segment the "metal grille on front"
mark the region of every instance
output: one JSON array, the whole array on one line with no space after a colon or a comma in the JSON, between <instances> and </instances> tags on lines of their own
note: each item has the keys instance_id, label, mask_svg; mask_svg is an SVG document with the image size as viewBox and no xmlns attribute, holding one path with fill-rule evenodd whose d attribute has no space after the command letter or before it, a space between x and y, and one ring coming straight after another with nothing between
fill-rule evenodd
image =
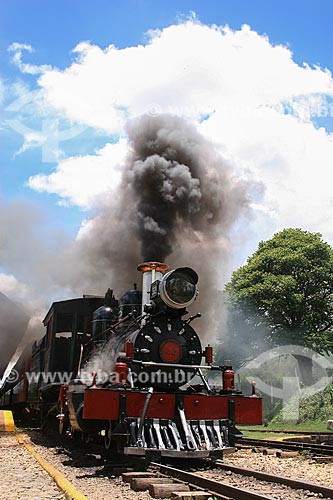
<instances>
[{"instance_id":1,"label":"metal grille on front","mask_svg":"<svg viewBox=\"0 0 333 500\"><path fill-rule=\"evenodd\" d=\"M131 419L129 423L130 429L130 441L129 448L136 448L156 450L165 450L188 451L190 452L202 450L209 451L221 449L229 446L227 424L225 420L199 420L187 421L187 428L184 429L182 424L173 420L151 419L146 419L142 431L142 435L139 435L140 419Z\"/></svg>"}]
</instances>

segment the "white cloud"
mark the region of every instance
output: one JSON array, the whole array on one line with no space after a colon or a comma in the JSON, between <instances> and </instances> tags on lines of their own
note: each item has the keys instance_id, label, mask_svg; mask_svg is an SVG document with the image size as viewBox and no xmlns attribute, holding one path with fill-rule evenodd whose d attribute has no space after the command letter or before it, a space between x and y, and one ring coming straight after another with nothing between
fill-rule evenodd
<instances>
[{"instance_id":1,"label":"white cloud","mask_svg":"<svg viewBox=\"0 0 333 500\"><path fill-rule=\"evenodd\" d=\"M315 115L331 113L328 118L333 120L333 106L329 107L333 93L332 75L328 70L295 63L291 51L282 45L273 46L266 37L258 34L247 26L235 32L228 28L208 27L192 21L151 33L146 45L118 49L111 45L104 50L87 42L80 43L75 49L77 60L65 70L44 70L38 82L45 93L47 102L65 114L67 118L92 127L121 135L127 118L145 112L151 113L168 112L185 116L195 121L202 132L220 146L223 154L232 160L239 175L248 175L264 182L267 191L263 200L253 200L261 223L265 216L266 227L256 227L260 238L284 226L295 226L322 231L333 243L333 231L329 220L333 217L333 198L331 194L333 159L332 135L322 129L315 128L312 121ZM84 207L91 206L96 198L114 185L115 170L112 165L120 163L124 154L125 142L119 144L121 152L119 161L112 160L118 145L108 145L94 155L63 160L53 174L36 176L28 180L32 188L55 193L71 203ZM101 174L101 180L95 179L97 171Z\"/></svg>"},{"instance_id":2,"label":"white cloud","mask_svg":"<svg viewBox=\"0 0 333 500\"><path fill-rule=\"evenodd\" d=\"M28 180L29 187L41 192L55 193L64 200L64 204L76 205L86 209L98 204L98 198L116 189L119 183L121 175L121 165L123 164L127 150L127 142L123 139L115 144L107 144L94 155L90 155L77 157L73 157L63 160L59 163L56 171L49 175L40 174L32 177Z\"/></svg>"},{"instance_id":3,"label":"white cloud","mask_svg":"<svg viewBox=\"0 0 333 500\"><path fill-rule=\"evenodd\" d=\"M7 120L7 124L11 126L11 128L23 136L23 143L19 150L14 155L17 156L32 148L36 148L41 146L45 143L46 139L42 133L37 131L32 130L28 127L25 126L20 122L16 120Z\"/></svg>"},{"instance_id":4,"label":"white cloud","mask_svg":"<svg viewBox=\"0 0 333 500\"><path fill-rule=\"evenodd\" d=\"M111 132L121 132L124 121L129 116L155 110L156 105L160 111L179 113L197 119L202 115L225 106L235 106L239 109L252 109L258 106L272 106L287 102L292 104L295 98L302 96L305 100L309 95L333 91L331 76L328 71L307 66L301 67L293 62L290 50L282 46L272 46L266 37L261 36L246 26L235 32L227 28L210 27L191 22L173 26L159 32L153 31L148 45L118 49L112 45L104 50L87 42L79 44L75 49L78 60L64 71L57 70L47 71L40 77L39 83L47 92L47 98L52 105L62 110L71 118L97 128L101 128Z\"/></svg>"},{"instance_id":5,"label":"white cloud","mask_svg":"<svg viewBox=\"0 0 333 500\"><path fill-rule=\"evenodd\" d=\"M6 295L10 298L14 299L18 297L22 297L26 298L30 290L28 286L19 282L13 275L3 274L5 273L0 273L0 291Z\"/></svg>"},{"instance_id":6,"label":"white cloud","mask_svg":"<svg viewBox=\"0 0 333 500\"><path fill-rule=\"evenodd\" d=\"M0 273L0 292L1 292L14 302L18 303L27 313L32 315L39 314L41 315L44 311L44 305L42 301L36 297L35 290L28 285L18 280L14 275L10 274Z\"/></svg>"},{"instance_id":7,"label":"white cloud","mask_svg":"<svg viewBox=\"0 0 333 500\"><path fill-rule=\"evenodd\" d=\"M217 140L221 137L225 138L229 154L239 172L249 170L256 179L263 182L266 188L264 198L261 202L271 217L268 221L267 234L289 226L300 227L313 231L322 231L333 243L333 229L330 222L333 216L333 198L332 194L333 172L333 137L322 128L317 130L312 123L305 123L292 116L280 114L273 110L267 109L256 114L234 118L217 112L212 119L202 124L205 134Z\"/></svg>"},{"instance_id":8,"label":"white cloud","mask_svg":"<svg viewBox=\"0 0 333 500\"><path fill-rule=\"evenodd\" d=\"M52 69L52 67L48 65L35 65L22 62L22 55L24 51L29 53L33 53L35 51L31 45L14 42L8 48L8 52L13 52L12 61L20 70L23 73L34 75L40 74L44 72Z\"/></svg>"},{"instance_id":9,"label":"white cloud","mask_svg":"<svg viewBox=\"0 0 333 500\"><path fill-rule=\"evenodd\" d=\"M87 128L82 125L74 124L56 110L47 105L44 98L44 92L42 89L32 90L31 87L24 82L20 81L8 85L4 88L3 109L1 124L4 128L9 128L22 137L22 145L15 154L15 157L33 148L41 148L43 162L56 162L65 155L61 148L63 142L70 140L80 135ZM0 105L1 103L1 79L0 81Z\"/></svg>"}]
</instances>

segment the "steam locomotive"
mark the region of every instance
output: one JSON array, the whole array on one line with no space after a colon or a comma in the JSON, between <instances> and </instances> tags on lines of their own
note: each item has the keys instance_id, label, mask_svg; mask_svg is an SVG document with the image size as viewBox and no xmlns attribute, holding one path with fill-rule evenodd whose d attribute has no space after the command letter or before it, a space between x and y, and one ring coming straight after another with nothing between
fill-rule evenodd
<instances>
[{"instance_id":1,"label":"steam locomotive","mask_svg":"<svg viewBox=\"0 0 333 500\"><path fill-rule=\"evenodd\" d=\"M52 415L57 419L59 432L71 435L81 435L84 440L101 439L107 451L114 449L123 454L156 459L160 457L222 457L224 453L231 451L236 438L241 436L235 424L261 424L262 402L253 389L251 396L245 397L234 385L234 373L230 365L222 366L213 364L213 353L210 344L203 349L199 338L191 324L200 314L188 317L187 309L195 300L198 294L198 274L188 266L170 270L167 265L157 262L146 262L137 267L143 275L142 293L135 287L126 292L118 302L109 288L104 298L91 296L53 303L45 319L46 335L33 346L28 381L26 376L2 395L2 405L29 408L29 412L40 416L44 421ZM207 373L215 376L214 385L208 380ZM63 379L64 374L68 374L68 380Z\"/></svg>"}]
</instances>

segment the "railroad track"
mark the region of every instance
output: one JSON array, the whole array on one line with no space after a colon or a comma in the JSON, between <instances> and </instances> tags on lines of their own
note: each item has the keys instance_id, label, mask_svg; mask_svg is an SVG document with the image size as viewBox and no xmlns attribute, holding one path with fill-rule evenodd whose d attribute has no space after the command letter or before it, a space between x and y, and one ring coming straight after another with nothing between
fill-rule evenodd
<instances>
[{"instance_id":1,"label":"railroad track","mask_svg":"<svg viewBox=\"0 0 333 500\"><path fill-rule=\"evenodd\" d=\"M148 488L151 495L160 498L166 497L177 498L196 498L200 499L207 498L209 494L216 498L238 500L271 500L277 496L271 497L268 493L270 492L273 484L283 485L288 487L285 492L287 498L291 498L293 490L304 490L304 497L308 496L310 492L325 498L333 498L333 488L326 487L321 485L303 481L256 471L239 467L229 466L219 461L212 462L208 460L199 461L201 466L205 464L217 469L222 469L236 475L250 476L254 478L253 488L255 490L258 485L255 480L263 481L267 482L267 493L260 492L242 488L223 482L223 478L215 479L204 476L205 471L199 469L198 471L192 472L183 468L178 468L168 465L163 465L159 463L152 463L145 473L124 473L124 480L130 483L132 488L136 491L142 491ZM172 484L167 478L175 480ZM280 493L278 493L278 498L283 498ZM185 488L191 490L187 494ZM259 487L262 488L262 482Z\"/></svg>"},{"instance_id":2,"label":"railroad track","mask_svg":"<svg viewBox=\"0 0 333 500\"><path fill-rule=\"evenodd\" d=\"M333 446L329 445L326 445L307 443L288 441L282 441L266 440L246 438L238 439L237 446L246 446L265 447L270 448L283 449L293 451L302 451L306 450L312 453L318 453L322 455L328 455L333 456Z\"/></svg>"},{"instance_id":3,"label":"railroad track","mask_svg":"<svg viewBox=\"0 0 333 500\"><path fill-rule=\"evenodd\" d=\"M133 500L135 496L135 492L148 489L153 498L177 498L182 499L186 494L186 498L196 500L208 500L213 494L214 498L241 500L272 500L269 496L256 493L232 486L226 485L208 478L198 476L194 473L164 465L152 463L145 466L142 460L134 459L121 462L112 456L95 466L101 471L105 470L111 479L118 475L131 476L133 487ZM55 480L62 491L66 493L68 497L77 500L90 500L89 493L76 490L72 484L57 470L50 463L45 461L36 451L35 445L28 444L28 437L22 432L16 435L20 444L24 446ZM99 445L90 446L81 443L81 457L83 469L85 468L85 462L84 455L89 456L83 451L104 451Z\"/></svg>"},{"instance_id":4,"label":"railroad track","mask_svg":"<svg viewBox=\"0 0 333 500\"><path fill-rule=\"evenodd\" d=\"M329 438L333 439L333 433L331 432L309 431L301 431L299 430L293 431L277 430L263 429L246 429L246 432L260 433L267 434L285 434L296 435L315 436Z\"/></svg>"},{"instance_id":5,"label":"railroad track","mask_svg":"<svg viewBox=\"0 0 333 500\"><path fill-rule=\"evenodd\" d=\"M215 498L241 500L267 500L289 498L293 498L292 491L299 490L301 496L296 498L307 498L307 493L301 494L304 489L326 498L333 498L333 488L325 487L320 485L278 476L224 464L223 462L210 460L197 462L190 468L188 463L173 466L153 463L146 467L142 462L138 465L131 459L131 463L126 461L122 463L114 458L105 456L101 447L96 445L82 443L82 449L80 454L84 468L84 461L85 450L102 455L100 460L96 461L96 474L102 479L102 473L110 478L128 474L133 476L131 480L139 489L132 492L135 500L135 491L140 491L140 486L144 485L144 489L149 489L153 498L170 498L179 499L190 498L203 500L208 499L210 494ZM279 484L288 489L284 496L270 495L273 490L269 488L272 483ZM247 476L249 480L245 486L239 487L240 476ZM223 474L219 473L218 469L230 472L235 478L230 481L231 475L224 479ZM264 488L261 482L261 486L256 485L256 480L269 482L265 492L259 490ZM80 465L74 465L73 473L79 470ZM213 468L216 472L215 477L211 477ZM253 484L249 476L253 477ZM130 498L128 491L126 498ZM74 443L68 447L71 449ZM227 484L232 481L235 484ZM105 460L101 459L104 454ZM88 492L87 497L91 500ZM107 484L112 485L113 481Z\"/></svg>"},{"instance_id":6,"label":"railroad track","mask_svg":"<svg viewBox=\"0 0 333 500\"><path fill-rule=\"evenodd\" d=\"M193 488L199 488L211 494L216 497L224 499L243 500L272 500L272 497L226 484L219 481L202 476L196 473L190 472L177 468L152 462L151 466L158 470L160 474L179 480Z\"/></svg>"},{"instance_id":7,"label":"railroad track","mask_svg":"<svg viewBox=\"0 0 333 500\"><path fill-rule=\"evenodd\" d=\"M220 461L217 461L213 464L219 469L227 471L231 471L233 473L253 477L257 479L271 483L276 483L281 484L292 487L294 489L301 489L309 491L314 493L318 493L327 498L333 498L333 488L310 482L303 481L298 479L282 476L277 475L236 466L232 465L227 465Z\"/></svg>"}]
</instances>

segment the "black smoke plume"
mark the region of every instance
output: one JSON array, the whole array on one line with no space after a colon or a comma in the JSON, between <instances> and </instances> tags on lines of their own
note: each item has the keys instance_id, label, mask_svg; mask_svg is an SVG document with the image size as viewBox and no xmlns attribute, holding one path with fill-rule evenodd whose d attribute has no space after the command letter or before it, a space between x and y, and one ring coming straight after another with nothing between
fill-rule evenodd
<instances>
[{"instance_id":1,"label":"black smoke plume","mask_svg":"<svg viewBox=\"0 0 333 500\"><path fill-rule=\"evenodd\" d=\"M132 149L125 173L124 179L128 186L127 193L135 204L137 223L137 235L141 243L141 255L144 260L165 260L176 249L184 245L184 235L187 239L189 231L210 238L215 238L228 229L247 203L247 199L244 187L233 179L228 166L212 145L197 132L194 126L178 117L164 115L154 118L147 116L134 120L128 126L128 133Z\"/></svg>"},{"instance_id":2,"label":"black smoke plume","mask_svg":"<svg viewBox=\"0 0 333 500\"><path fill-rule=\"evenodd\" d=\"M222 157L214 146L199 133L193 125L181 118L167 115L157 117L143 116L132 120L127 127L129 153L124 167L122 181L117 193L104 200L103 207L97 216L89 222L78 241L76 250L79 254L75 261L81 262L80 280L85 282L85 286L112 286L116 291L128 289L134 281L140 281L141 277L133 275L139 261L166 261L171 266L190 265L199 273L199 284L200 292L197 307L207 317L213 318L214 295L221 270L228 268L228 257L230 253L229 234L234 222L248 210L248 186L233 176L232 168Z\"/></svg>"},{"instance_id":3,"label":"black smoke plume","mask_svg":"<svg viewBox=\"0 0 333 500\"><path fill-rule=\"evenodd\" d=\"M0 271L14 275L24 286L18 285L21 295L11 292L10 299L20 302L32 319L33 331L53 300L61 300L86 293L103 295L108 287L114 288L117 298L135 282L140 284L141 276L135 268L143 260L167 261L170 267L191 266L198 272L200 293L195 308L205 315L196 328L210 338L216 336L210 320L214 317L215 289L222 286L219 277L228 266L228 258L232 249L229 240L230 231L235 221L248 211L248 185L234 177L232 168L223 158L213 144L204 138L193 125L181 118L166 114L157 117L143 116L132 120L127 127L129 151L123 170L122 181L117 191L100 199L94 217L87 221L74 242L66 235L47 222L46 217L37 209L19 201L8 204L0 200Z\"/></svg>"}]
</instances>

